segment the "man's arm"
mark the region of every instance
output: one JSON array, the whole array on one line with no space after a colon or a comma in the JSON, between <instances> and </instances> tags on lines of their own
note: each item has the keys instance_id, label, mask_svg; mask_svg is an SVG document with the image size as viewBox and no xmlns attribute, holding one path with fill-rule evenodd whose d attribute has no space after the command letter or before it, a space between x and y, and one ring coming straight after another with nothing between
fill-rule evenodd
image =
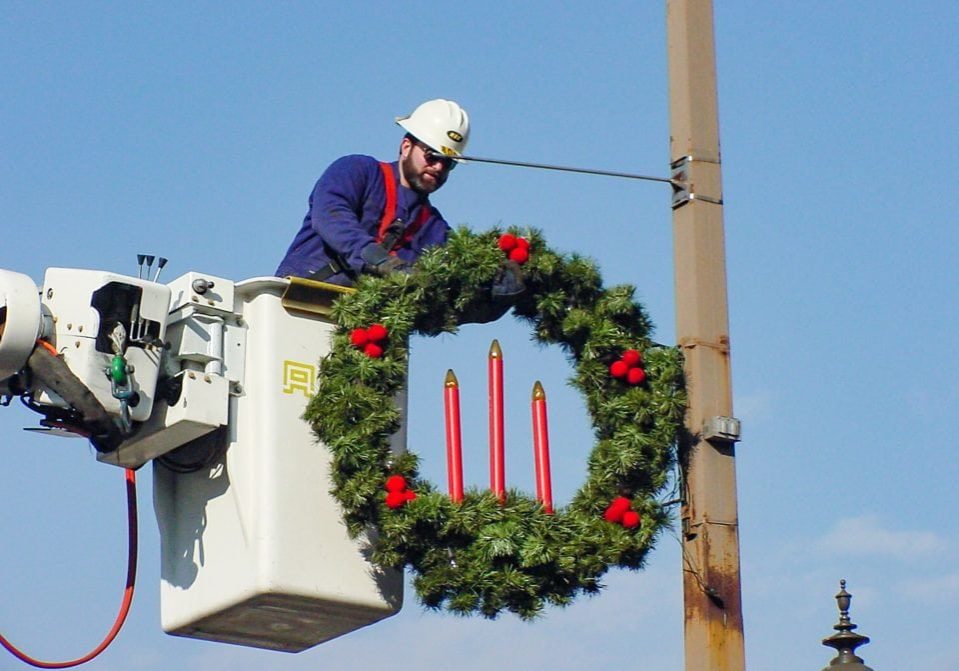
<instances>
[{"instance_id":1,"label":"man's arm","mask_svg":"<svg viewBox=\"0 0 959 671\"><path fill-rule=\"evenodd\" d=\"M335 252L356 273L362 272L367 264L363 257L364 250L378 248L375 238L375 226L363 222L364 208L379 171L378 163L373 157L354 155L340 158L328 167L315 186L311 199L311 226L327 247Z\"/></svg>"}]
</instances>

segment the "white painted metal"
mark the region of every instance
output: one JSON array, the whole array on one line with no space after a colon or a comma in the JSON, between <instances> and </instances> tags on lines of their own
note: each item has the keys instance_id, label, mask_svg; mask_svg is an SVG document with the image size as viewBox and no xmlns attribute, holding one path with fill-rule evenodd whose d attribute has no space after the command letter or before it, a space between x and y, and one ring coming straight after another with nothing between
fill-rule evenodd
<instances>
[{"instance_id":1,"label":"white painted metal","mask_svg":"<svg viewBox=\"0 0 959 671\"><path fill-rule=\"evenodd\" d=\"M175 473L158 463L154 469L154 502L161 535L161 617L163 629L171 634L293 652L302 650L397 613L402 602L402 572L381 570L369 561L366 539L349 539L337 502L330 496L330 455L301 417L315 390L319 360L327 353L333 325L320 316L286 312L279 299L289 281L263 277L235 285L235 313L248 328L244 351L242 384L230 395L228 448L213 466L189 474ZM192 297L178 298L175 292L174 305L196 304ZM224 358L236 357L228 337ZM396 441L405 446L405 431Z\"/></svg>"},{"instance_id":2,"label":"white painted metal","mask_svg":"<svg viewBox=\"0 0 959 671\"><path fill-rule=\"evenodd\" d=\"M234 313L234 281L202 273L191 271L181 276L169 284L173 293L171 299L170 310L175 316L178 310L183 310L191 307L201 308L206 312L230 315ZM205 288L202 292L196 289Z\"/></svg>"},{"instance_id":3,"label":"white painted metal","mask_svg":"<svg viewBox=\"0 0 959 671\"><path fill-rule=\"evenodd\" d=\"M155 458L228 424L229 393L242 382L243 366L237 362L245 352L246 329L241 317L234 312L234 282L222 278L190 272L174 280L168 285L172 298L165 331L167 344L161 362L161 378L169 390L179 388L179 394L167 401L161 398L156 401L151 416L136 428L134 435L113 452L97 454L98 461L128 468L136 468ZM195 291L194 285L205 289L202 293Z\"/></svg>"},{"instance_id":4,"label":"white painted metal","mask_svg":"<svg viewBox=\"0 0 959 671\"><path fill-rule=\"evenodd\" d=\"M113 395L110 378L106 373L114 353L96 347L97 334L101 327L101 315L91 304L94 293L108 285L129 286L140 290L139 308L135 319L128 315L121 317L127 320L144 320L158 324L158 339L164 338L170 299L170 288L147 280L102 271L58 268L49 268L45 273L41 300L44 307L55 319L52 337L53 343L71 370L93 393L108 412L120 415L120 403ZM131 419L140 422L147 420L151 415L159 369L161 350L156 347L141 347L130 345L124 353L127 363L134 369L131 378L134 390L138 395L138 403L130 408ZM63 401L44 392L36 397L39 403L57 405Z\"/></svg>"},{"instance_id":5,"label":"white painted metal","mask_svg":"<svg viewBox=\"0 0 959 671\"><path fill-rule=\"evenodd\" d=\"M3 318L0 322L0 380L6 379L19 371L25 364L35 345L41 327L41 308L38 288L31 278L23 274L7 270L0 270L0 309L5 309Z\"/></svg>"},{"instance_id":6,"label":"white painted metal","mask_svg":"<svg viewBox=\"0 0 959 671\"><path fill-rule=\"evenodd\" d=\"M177 375L182 385L179 397L172 406L161 400L155 402L152 416L138 428L134 436L112 452L96 454L98 461L126 468L138 468L148 461L201 437L228 423L229 391L229 382L221 376L187 370Z\"/></svg>"}]
</instances>

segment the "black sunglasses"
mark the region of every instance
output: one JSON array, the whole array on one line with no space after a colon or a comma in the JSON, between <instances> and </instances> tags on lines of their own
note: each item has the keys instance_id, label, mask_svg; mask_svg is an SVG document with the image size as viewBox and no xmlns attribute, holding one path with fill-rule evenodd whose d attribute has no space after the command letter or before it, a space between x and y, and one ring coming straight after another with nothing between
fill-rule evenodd
<instances>
[{"instance_id":1,"label":"black sunglasses","mask_svg":"<svg viewBox=\"0 0 959 671\"><path fill-rule=\"evenodd\" d=\"M439 153L421 141L416 141L415 145L420 148L424 155L425 160L429 163L440 163L444 169L452 170L456 166L456 162L452 158Z\"/></svg>"}]
</instances>

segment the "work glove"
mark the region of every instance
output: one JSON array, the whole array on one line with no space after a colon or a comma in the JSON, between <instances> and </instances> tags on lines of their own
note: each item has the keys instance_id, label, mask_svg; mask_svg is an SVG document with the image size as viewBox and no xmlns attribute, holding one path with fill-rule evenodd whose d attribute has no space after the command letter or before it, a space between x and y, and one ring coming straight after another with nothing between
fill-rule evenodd
<instances>
[{"instance_id":1,"label":"work glove","mask_svg":"<svg viewBox=\"0 0 959 671\"><path fill-rule=\"evenodd\" d=\"M397 256L391 255L382 247L377 244L370 244L362 250L361 257L364 263L363 272L380 276L384 276L393 272L398 272L407 273L411 272L411 266Z\"/></svg>"},{"instance_id":2,"label":"work glove","mask_svg":"<svg viewBox=\"0 0 959 671\"><path fill-rule=\"evenodd\" d=\"M491 288L491 297L494 302L510 301L522 294L525 290L525 286L522 271L518 263L511 261L505 261L501 266L495 278Z\"/></svg>"},{"instance_id":3,"label":"work glove","mask_svg":"<svg viewBox=\"0 0 959 671\"><path fill-rule=\"evenodd\" d=\"M523 275L519 265L512 261L504 261L498 270L490 289L489 299L468 309L464 315L464 323L488 323L498 320L510 310L518 298L525 290Z\"/></svg>"}]
</instances>

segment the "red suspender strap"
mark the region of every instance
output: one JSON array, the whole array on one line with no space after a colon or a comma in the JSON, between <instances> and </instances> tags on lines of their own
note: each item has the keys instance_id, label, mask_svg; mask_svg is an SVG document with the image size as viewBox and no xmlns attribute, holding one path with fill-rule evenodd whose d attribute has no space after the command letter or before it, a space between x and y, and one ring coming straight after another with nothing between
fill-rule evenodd
<instances>
[{"instance_id":1,"label":"red suspender strap","mask_svg":"<svg viewBox=\"0 0 959 671\"><path fill-rule=\"evenodd\" d=\"M380 162L380 168L383 175L385 192L385 205L378 232L377 239L378 244L382 242L389 227L396 218L397 192L395 176L390 163ZM432 208L427 201L421 208L418 218L405 229L404 233L394 245L394 249L410 242L415 234L431 217Z\"/></svg>"},{"instance_id":2,"label":"red suspender strap","mask_svg":"<svg viewBox=\"0 0 959 671\"><path fill-rule=\"evenodd\" d=\"M390 225L395 218L397 199L397 192L395 179L391 164L384 162L380 162L380 168L383 175L385 192L385 205L378 232L377 239L378 244L382 242Z\"/></svg>"}]
</instances>

